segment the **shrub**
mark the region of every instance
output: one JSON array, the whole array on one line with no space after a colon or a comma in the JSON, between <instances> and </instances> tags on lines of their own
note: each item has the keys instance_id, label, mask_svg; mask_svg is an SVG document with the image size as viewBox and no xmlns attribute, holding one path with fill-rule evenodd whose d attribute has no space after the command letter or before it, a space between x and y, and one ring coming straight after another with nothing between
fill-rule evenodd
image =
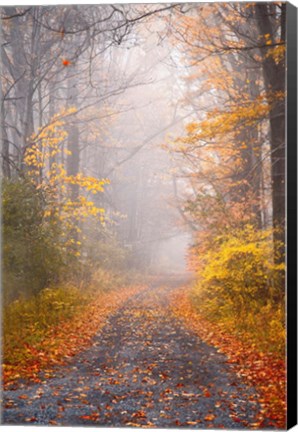
<instances>
[{"instance_id":1,"label":"shrub","mask_svg":"<svg viewBox=\"0 0 298 432\"><path fill-rule=\"evenodd\" d=\"M215 238L211 247L199 258L198 275L196 284L193 291L193 301L203 314L211 320L233 328L237 332L247 332L255 338L261 338L265 344L275 343L275 349L280 350L284 344L285 331L284 302L284 287L279 286L280 272L284 272L284 264L276 264L273 259L272 230L258 231L252 225L248 225L243 228ZM196 250L199 257L201 252Z\"/></svg>"},{"instance_id":2,"label":"shrub","mask_svg":"<svg viewBox=\"0 0 298 432\"><path fill-rule=\"evenodd\" d=\"M16 362L15 352L23 353L22 347L26 344L33 345L37 348L48 330L57 326L63 321L74 317L91 299L90 293L83 293L77 288L71 285L61 285L54 288L46 288L42 290L36 295L31 296L29 299L21 298L13 301L4 307L3 314L3 354L5 363Z\"/></svg>"},{"instance_id":3,"label":"shrub","mask_svg":"<svg viewBox=\"0 0 298 432\"><path fill-rule=\"evenodd\" d=\"M43 217L43 196L31 183L23 179L4 181L2 189L2 203L3 275L3 297L5 305L22 294L27 297L38 292L50 283L57 280L59 274L64 265L63 249L59 243L59 225L49 222L45 223Z\"/></svg>"}]
</instances>

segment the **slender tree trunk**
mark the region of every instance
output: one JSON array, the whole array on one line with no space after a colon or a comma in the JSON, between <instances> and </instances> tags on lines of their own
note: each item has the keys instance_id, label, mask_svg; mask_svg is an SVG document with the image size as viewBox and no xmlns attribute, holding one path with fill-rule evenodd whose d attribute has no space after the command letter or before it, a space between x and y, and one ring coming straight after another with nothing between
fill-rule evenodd
<instances>
[{"instance_id":1,"label":"slender tree trunk","mask_svg":"<svg viewBox=\"0 0 298 432\"><path fill-rule=\"evenodd\" d=\"M67 176L75 176L79 173L80 161L79 129L75 121L71 121L67 131L68 133L67 148L70 153L67 155L66 164ZM77 86L78 84L76 78L72 78L69 73L67 80L67 95L68 107L78 107L78 90ZM77 202L79 195L79 184L70 184L70 198L73 203ZM74 228L71 232L71 237L75 242L74 249L77 249L77 242L79 238L78 231ZM74 71L75 65L71 73L75 75Z\"/></svg>"},{"instance_id":2,"label":"slender tree trunk","mask_svg":"<svg viewBox=\"0 0 298 432\"><path fill-rule=\"evenodd\" d=\"M75 176L79 173L80 159L79 133L79 129L75 121L71 123L68 129L68 133L67 148L72 153L68 155L67 160L67 174L70 176ZM71 106L76 107L78 106L78 91L77 84L76 80L68 76L68 87L67 92L68 106L71 107ZM75 201L78 197L79 193L79 189L78 185L71 185L71 200ZM71 73L74 73L73 69Z\"/></svg>"},{"instance_id":3,"label":"slender tree trunk","mask_svg":"<svg viewBox=\"0 0 298 432\"><path fill-rule=\"evenodd\" d=\"M2 121L2 170L3 176L6 178L11 178L10 155L9 146L9 140L8 140L6 128L4 124L4 112L1 113Z\"/></svg>"},{"instance_id":4,"label":"slender tree trunk","mask_svg":"<svg viewBox=\"0 0 298 432\"><path fill-rule=\"evenodd\" d=\"M265 49L263 55L263 71L265 86L269 103L271 107L269 115L271 154L272 199L274 238L274 259L277 264L284 262L285 240L285 104L284 100L285 90L285 65L284 61L276 63L271 55L268 55L268 49ZM272 14L277 14L277 6L272 4L260 3L255 6L256 18L261 36L269 34L273 39L274 30L271 19ZM281 29L280 33L282 41L285 41L285 25L286 3L281 3L280 23ZM282 272L279 284L282 290L284 287L284 272ZM265 44L265 37L263 41Z\"/></svg>"},{"instance_id":5,"label":"slender tree trunk","mask_svg":"<svg viewBox=\"0 0 298 432\"><path fill-rule=\"evenodd\" d=\"M1 118L1 134L0 134L2 142L2 155L1 153L2 161L2 173L4 177L9 178L11 177L10 160L10 149L5 122L5 112L3 98L3 92L2 83L0 83L0 90L1 112L0 111ZM0 33L1 31L1 26L0 28ZM1 37L1 32L0 35Z\"/></svg>"}]
</instances>

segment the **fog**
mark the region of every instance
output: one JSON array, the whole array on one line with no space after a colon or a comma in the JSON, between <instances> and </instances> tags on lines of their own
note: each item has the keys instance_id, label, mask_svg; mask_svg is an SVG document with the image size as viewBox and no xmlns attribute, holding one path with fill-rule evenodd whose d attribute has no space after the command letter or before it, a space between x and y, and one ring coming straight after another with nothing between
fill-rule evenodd
<instances>
[{"instance_id":1,"label":"fog","mask_svg":"<svg viewBox=\"0 0 298 432\"><path fill-rule=\"evenodd\" d=\"M76 221L75 243L80 244L80 255L86 260L95 258L116 261L120 250L126 255L125 266L152 272L186 271L186 256L191 237L190 227L181 217L181 201L184 185L179 183L174 159L169 148L170 137L183 134L184 123L191 112L183 103L185 88L185 65L181 61L181 52L175 48L175 41L171 35L170 20L175 11L171 8L151 5L121 6L73 6L38 7L26 10L19 17L16 8L3 8L4 16L9 17L16 13L17 28L10 26L10 18L3 22L3 35L11 41L4 56L5 74L16 82L9 91L9 79L3 89L15 97L6 101L4 113L7 142L7 157L16 165L22 165L22 158L30 140L41 130L49 128L55 116L62 120L66 136L48 159L46 144L37 142L44 157L37 184L50 179L53 164L62 164L68 175L75 177L79 174L90 178L107 180L103 192L92 197L91 203L104 211L99 222L85 218ZM75 203L83 197L88 200L91 194L74 185L70 189L70 198ZM14 73L7 65L6 58L13 57ZM4 167L12 178L14 169L10 166ZM101 255L110 246L109 257ZM130 24L136 18L136 25Z\"/></svg>"},{"instance_id":2,"label":"fog","mask_svg":"<svg viewBox=\"0 0 298 432\"><path fill-rule=\"evenodd\" d=\"M283 180L279 173L283 171L279 142L283 142L282 126L271 134L266 101L270 101L270 88L276 89L277 95L283 95L282 80L277 79L284 71L279 52L272 50L273 62L280 71L267 82L260 56L255 51L269 46L267 42L258 47L259 35L265 24L260 20L250 21L251 25L239 18L244 12L250 18L253 11L236 9L227 4L195 3L196 4L73 5L3 8L2 93L3 97L2 122L3 138L2 175L10 181L24 179L35 186L35 192L41 196L41 232L57 227L48 238L54 238L68 263L71 256L98 266L126 268L144 272L187 270L185 257L191 244L197 242L198 233L213 233L215 226L228 225L236 216L241 220L256 217L258 226L265 227L283 218L282 199ZM244 34L256 41L256 46L250 46ZM231 26L234 14L240 28ZM272 188L271 175L276 177L277 187ZM276 22L281 18L277 9Z\"/></svg>"}]
</instances>

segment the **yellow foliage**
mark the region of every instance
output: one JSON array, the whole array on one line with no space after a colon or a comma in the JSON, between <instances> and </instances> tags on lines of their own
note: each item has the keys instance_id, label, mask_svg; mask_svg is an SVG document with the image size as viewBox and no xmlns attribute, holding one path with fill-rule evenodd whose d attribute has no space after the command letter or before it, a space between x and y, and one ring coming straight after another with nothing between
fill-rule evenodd
<instances>
[{"instance_id":1,"label":"yellow foliage","mask_svg":"<svg viewBox=\"0 0 298 432\"><path fill-rule=\"evenodd\" d=\"M181 139L182 142L196 142L200 140L216 138L224 136L231 133L238 135L240 130L246 128L267 117L270 111L270 107L265 97L260 96L253 100L244 100L240 103L236 102L231 103L223 112L216 109L208 113L207 118L199 123L192 123L187 126L188 139Z\"/></svg>"},{"instance_id":2,"label":"yellow foliage","mask_svg":"<svg viewBox=\"0 0 298 432\"><path fill-rule=\"evenodd\" d=\"M262 322L264 334L263 341L276 339L275 348L279 351L284 345L284 335L285 327L283 306L284 302L284 287L279 286L279 274L285 270L285 263L275 264L273 257L272 230L257 230L251 225L247 225L243 228L217 237L208 243L208 248L200 244L194 252L196 262L197 280L193 293L195 303L200 307L200 311L208 318L239 330L249 331L250 334L263 331L255 327L255 320Z\"/></svg>"},{"instance_id":3,"label":"yellow foliage","mask_svg":"<svg viewBox=\"0 0 298 432\"><path fill-rule=\"evenodd\" d=\"M87 198L88 194L96 194L104 192L104 186L109 183L109 179L99 179L89 176L85 176L81 173L74 175L68 175L64 163L58 163L57 161L62 154L71 155L71 151L63 149L62 145L67 137L67 133L63 128L65 124L65 118L76 113L76 109L73 107L59 113L54 116L49 123L39 129L37 133L32 135L31 140L31 145L27 147L24 159L24 161L28 168L27 174L37 189L41 190L45 197L46 206L45 204L43 217L45 221L48 220L54 224L56 220L63 224L67 232L79 232L77 226L79 222L91 217L96 219L103 225L105 221L104 214L104 209L97 207L95 203ZM79 194L75 200L71 200L71 187L78 186ZM79 252L75 248L73 252L75 256L79 256ZM65 246L69 247L74 243L70 242L65 242Z\"/></svg>"},{"instance_id":4,"label":"yellow foliage","mask_svg":"<svg viewBox=\"0 0 298 432\"><path fill-rule=\"evenodd\" d=\"M285 59L286 48L285 45L278 45L276 46L271 48L267 51L266 55L267 59L268 57L272 57L274 60L276 64L278 64Z\"/></svg>"},{"instance_id":5,"label":"yellow foliage","mask_svg":"<svg viewBox=\"0 0 298 432\"><path fill-rule=\"evenodd\" d=\"M249 293L249 296L257 295L265 284L268 290L274 286L274 273L279 270L284 270L284 263L278 266L274 263L273 256L272 230L257 230L251 225L246 225L245 228L216 237L213 241L214 247L204 254L204 265L200 269L200 275L203 279L206 286L216 285L221 284L225 281L229 295L233 296L235 291L245 296L245 293Z\"/></svg>"}]
</instances>

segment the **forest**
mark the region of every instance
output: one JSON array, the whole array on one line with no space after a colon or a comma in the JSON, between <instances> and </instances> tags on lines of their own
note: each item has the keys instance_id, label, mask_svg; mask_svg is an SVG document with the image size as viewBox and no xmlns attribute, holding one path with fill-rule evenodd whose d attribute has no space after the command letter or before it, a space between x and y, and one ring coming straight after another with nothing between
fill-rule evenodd
<instances>
[{"instance_id":1,"label":"forest","mask_svg":"<svg viewBox=\"0 0 298 432\"><path fill-rule=\"evenodd\" d=\"M281 428L285 426L285 186L286 7L283 2L245 3L199 3L30 6L1 6L1 121L2 245L2 372L5 398L1 422L12 424L141 426L148 427ZM163 356L187 352L180 377L160 357L158 341L164 340ZM82 371L85 387L71 369L72 361L91 364L100 354L107 356L101 371L91 368ZM127 389L125 373L138 387L141 406ZM102 396L93 401L94 384L90 377L99 377ZM80 388L81 404L75 406L72 397L75 384ZM50 396L42 385L57 380L56 389ZM204 383L201 369L205 356L210 367ZM131 369L121 363L131 348ZM57 407L46 414L44 406L56 405L52 398L58 398ZM222 361L223 355L229 365L212 372ZM70 380L62 385L62 369ZM124 404L128 393L132 409ZM228 398L230 405L224 408L223 398ZM183 381L190 373L192 384ZM124 393L111 392L117 386ZM199 384L194 388L196 373Z\"/></svg>"}]
</instances>

